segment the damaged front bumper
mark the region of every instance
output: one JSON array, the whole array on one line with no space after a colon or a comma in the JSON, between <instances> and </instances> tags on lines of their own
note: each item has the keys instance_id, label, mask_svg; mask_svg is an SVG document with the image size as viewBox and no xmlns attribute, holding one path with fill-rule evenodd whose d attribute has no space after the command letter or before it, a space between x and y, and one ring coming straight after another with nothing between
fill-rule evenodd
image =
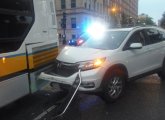
<instances>
[{"instance_id":1,"label":"damaged front bumper","mask_svg":"<svg viewBox=\"0 0 165 120\"><path fill-rule=\"evenodd\" d=\"M58 108L54 114L54 117L57 117L63 115L65 113L69 106L76 94L82 82L81 74L81 70L79 70L76 77L73 80L69 82L64 80L65 79L60 79L60 77L55 76L47 74L43 72L39 75L39 79L47 80L48 81L57 83L62 84L70 85L72 87L69 90L68 94L66 96L62 101Z\"/></svg>"}]
</instances>

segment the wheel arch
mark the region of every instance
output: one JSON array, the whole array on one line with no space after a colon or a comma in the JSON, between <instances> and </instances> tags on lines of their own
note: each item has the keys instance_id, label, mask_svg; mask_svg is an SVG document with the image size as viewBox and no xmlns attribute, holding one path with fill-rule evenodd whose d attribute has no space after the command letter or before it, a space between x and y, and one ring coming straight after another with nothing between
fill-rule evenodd
<instances>
[{"instance_id":1,"label":"wheel arch","mask_svg":"<svg viewBox=\"0 0 165 120\"><path fill-rule=\"evenodd\" d=\"M125 65L121 64L117 64L110 66L106 71L103 78L103 82L106 78L108 74L109 76L109 72L110 74L115 68L115 70L118 69L122 70L125 76L126 80L128 80L129 74L128 76L128 71Z\"/></svg>"}]
</instances>

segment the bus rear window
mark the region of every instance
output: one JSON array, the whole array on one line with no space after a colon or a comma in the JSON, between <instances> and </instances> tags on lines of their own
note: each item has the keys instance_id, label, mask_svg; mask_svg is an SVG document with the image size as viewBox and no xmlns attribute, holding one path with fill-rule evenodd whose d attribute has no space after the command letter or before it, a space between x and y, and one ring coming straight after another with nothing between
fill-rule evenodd
<instances>
[{"instance_id":1,"label":"bus rear window","mask_svg":"<svg viewBox=\"0 0 165 120\"><path fill-rule=\"evenodd\" d=\"M6 9L18 11L25 12L30 12L31 10L30 4L29 0L2 0L0 3L0 8L2 9Z\"/></svg>"},{"instance_id":2,"label":"bus rear window","mask_svg":"<svg viewBox=\"0 0 165 120\"><path fill-rule=\"evenodd\" d=\"M33 9L32 5L33 5L32 0L4 0L0 2L0 53L3 53L15 51L18 49L19 49L28 33L32 25L34 20Z\"/></svg>"}]
</instances>

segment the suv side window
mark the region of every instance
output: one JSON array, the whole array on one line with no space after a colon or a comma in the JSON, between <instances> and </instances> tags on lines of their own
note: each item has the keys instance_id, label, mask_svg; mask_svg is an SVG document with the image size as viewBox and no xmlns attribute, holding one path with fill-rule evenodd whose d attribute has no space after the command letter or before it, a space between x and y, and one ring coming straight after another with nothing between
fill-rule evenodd
<instances>
[{"instance_id":1,"label":"suv side window","mask_svg":"<svg viewBox=\"0 0 165 120\"><path fill-rule=\"evenodd\" d=\"M161 41L165 41L165 33L161 31L159 31Z\"/></svg>"},{"instance_id":2,"label":"suv side window","mask_svg":"<svg viewBox=\"0 0 165 120\"><path fill-rule=\"evenodd\" d=\"M127 42L124 48L124 50L128 50L130 45L133 43L142 43L143 47L145 44L145 38L142 32L143 31L138 31L134 33L133 33L129 40Z\"/></svg>"},{"instance_id":3,"label":"suv side window","mask_svg":"<svg viewBox=\"0 0 165 120\"><path fill-rule=\"evenodd\" d=\"M148 35L149 41L150 39L150 44L154 44L162 41L161 34L157 31L159 30L151 29L147 29L145 30L147 37Z\"/></svg>"}]
</instances>

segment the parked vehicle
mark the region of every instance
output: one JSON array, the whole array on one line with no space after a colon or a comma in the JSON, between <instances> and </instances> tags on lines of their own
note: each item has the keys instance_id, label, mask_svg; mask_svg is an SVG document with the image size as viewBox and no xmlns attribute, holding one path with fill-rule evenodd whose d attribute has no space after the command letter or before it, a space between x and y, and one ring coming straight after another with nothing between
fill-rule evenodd
<instances>
[{"instance_id":1,"label":"parked vehicle","mask_svg":"<svg viewBox=\"0 0 165 120\"><path fill-rule=\"evenodd\" d=\"M68 41L68 45L73 46L77 46L77 39L72 39Z\"/></svg>"},{"instance_id":2,"label":"parked vehicle","mask_svg":"<svg viewBox=\"0 0 165 120\"><path fill-rule=\"evenodd\" d=\"M79 86L79 91L92 92L102 91L103 98L107 101L110 102L114 101L119 98L122 94L124 90L126 81L142 77L153 73L157 73L163 79L165 79L165 30L155 27L134 27L132 28L110 29L111 30L100 31L99 36L98 34L89 38L86 42L78 47L74 47L68 46L64 48L58 56L55 63L54 70L50 72L45 72L41 73L40 78L53 82L60 83L63 87L66 85L72 85L77 75L78 70L81 70L81 74L82 82L80 88Z\"/></svg>"},{"instance_id":3,"label":"parked vehicle","mask_svg":"<svg viewBox=\"0 0 165 120\"><path fill-rule=\"evenodd\" d=\"M73 46L80 46L81 45L90 38L88 33L85 33L83 34L77 38L76 38L69 40L68 45Z\"/></svg>"}]
</instances>

